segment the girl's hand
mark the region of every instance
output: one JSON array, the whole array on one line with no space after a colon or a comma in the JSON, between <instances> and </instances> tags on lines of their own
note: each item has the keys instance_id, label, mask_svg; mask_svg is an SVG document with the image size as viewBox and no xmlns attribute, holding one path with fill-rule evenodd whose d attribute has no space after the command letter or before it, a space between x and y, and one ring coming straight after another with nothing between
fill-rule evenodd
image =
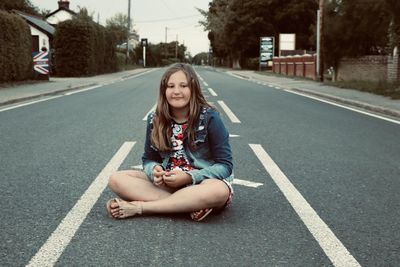
<instances>
[{"instance_id":1,"label":"girl's hand","mask_svg":"<svg viewBox=\"0 0 400 267\"><path fill-rule=\"evenodd\" d=\"M163 180L166 185L173 188L178 188L191 183L192 181L192 179L190 175L180 170L171 170L173 171L165 172L165 175L163 176Z\"/></svg>"},{"instance_id":2,"label":"girl's hand","mask_svg":"<svg viewBox=\"0 0 400 267\"><path fill-rule=\"evenodd\" d=\"M157 186L163 186L165 184L163 178L163 177L165 174L166 173L160 165L158 165L153 168L153 173L154 181L153 183Z\"/></svg>"}]
</instances>

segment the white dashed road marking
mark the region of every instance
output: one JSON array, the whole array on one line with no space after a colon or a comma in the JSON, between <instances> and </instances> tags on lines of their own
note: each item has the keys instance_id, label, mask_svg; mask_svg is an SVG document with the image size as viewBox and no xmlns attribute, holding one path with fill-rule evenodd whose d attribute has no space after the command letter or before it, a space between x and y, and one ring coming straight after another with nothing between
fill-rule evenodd
<instances>
[{"instance_id":1,"label":"white dashed road marking","mask_svg":"<svg viewBox=\"0 0 400 267\"><path fill-rule=\"evenodd\" d=\"M208 90L212 96L218 96L216 92L211 88L208 88Z\"/></svg>"},{"instance_id":2,"label":"white dashed road marking","mask_svg":"<svg viewBox=\"0 0 400 267\"><path fill-rule=\"evenodd\" d=\"M225 101L218 101L219 104L222 108L233 123L241 123L241 122L231 110L224 102Z\"/></svg>"},{"instance_id":3,"label":"white dashed road marking","mask_svg":"<svg viewBox=\"0 0 400 267\"><path fill-rule=\"evenodd\" d=\"M129 153L135 144L137 142L125 142L96 178L74 206L65 217L57 228L51 235L45 243L31 260L27 266L36 266L40 267L47 266L53 266L61 255L94 205L107 185L109 176L118 169Z\"/></svg>"},{"instance_id":4,"label":"white dashed road marking","mask_svg":"<svg viewBox=\"0 0 400 267\"><path fill-rule=\"evenodd\" d=\"M255 144L248 144L251 148L263 165L266 170L282 192L308 229L317 241L334 266L361 266L354 257L353 257L331 230L328 226L319 216L316 212L280 169L263 148L261 145Z\"/></svg>"}]
</instances>

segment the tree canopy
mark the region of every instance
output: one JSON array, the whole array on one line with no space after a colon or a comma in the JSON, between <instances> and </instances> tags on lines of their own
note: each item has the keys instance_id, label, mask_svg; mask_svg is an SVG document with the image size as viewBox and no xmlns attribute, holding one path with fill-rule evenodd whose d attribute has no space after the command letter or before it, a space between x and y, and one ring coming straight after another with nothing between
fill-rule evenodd
<instances>
[{"instance_id":1,"label":"tree canopy","mask_svg":"<svg viewBox=\"0 0 400 267\"><path fill-rule=\"evenodd\" d=\"M259 43L260 37L267 36L273 36L277 39L279 33L296 33L296 49L309 49L315 47L314 43L309 41L309 37L312 33L312 27L316 22L316 12L318 5L315 0L289 0L285 1L277 0L268 0L270 1L258 0L247 1L239 0L214 0L209 5L209 11L199 10L205 18L201 23L209 33L209 37L214 55L218 57L229 57L233 61L233 65L239 66L239 61L243 58L257 57L259 54Z\"/></svg>"},{"instance_id":2,"label":"tree canopy","mask_svg":"<svg viewBox=\"0 0 400 267\"><path fill-rule=\"evenodd\" d=\"M39 11L38 8L33 5L30 1L31 0L12 0L14 1L6 0L0 0L0 10L4 10L8 11L17 10L22 11L26 13L35 15L39 15Z\"/></svg>"},{"instance_id":3,"label":"tree canopy","mask_svg":"<svg viewBox=\"0 0 400 267\"><path fill-rule=\"evenodd\" d=\"M314 50L316 45L316 31L318 0L254 0L250 1L238 0L213 0L209 5L209 10L199 10L206 20L200 22L208 33L214 56L219 58L230 59L233 66L247 58L259 57L259 38L263 36L274 36L277 44L279 33L296 33L296 49L307 50ZM335 66L342 57L357 57L362 55L381 54L391 53L395 47L400 45L400 1L396 0L325 0L324 13L324 50L327 64Z\"/></svg>"}]
</instances>

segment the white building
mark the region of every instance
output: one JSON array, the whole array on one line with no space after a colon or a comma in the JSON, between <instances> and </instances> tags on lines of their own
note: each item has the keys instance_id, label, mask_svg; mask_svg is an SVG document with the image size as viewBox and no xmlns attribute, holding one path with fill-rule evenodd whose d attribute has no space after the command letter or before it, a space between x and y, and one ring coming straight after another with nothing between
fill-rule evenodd
<instances>
[{"instance_id":1,"label":"white building","mask_svg":"<svg viewBox=\"0 0 400 267\"><path fill-rule=\"evenodd\" d=\"M51 25L42 19L38 17L19 11L14 11L19 15L27 22L30 27L31 34L32 38L32 52L40 51L44 48L50 52L50 45L52 41L55 32L55 28Z\"/></svg>"},{"instance_id":2,"label":"white building","mask_svg":"<svg viewBox=\"0 0 400 267\"><path fill-rule=\"evenodd\" d=\"M72 19L76 14L75 12L69 9L69 4L71 3L67 0L59 0L58 3L59 8L48 15L46 17L46 21L52 25L56 25L61 22Z\"/></svg>"}]
</instances>

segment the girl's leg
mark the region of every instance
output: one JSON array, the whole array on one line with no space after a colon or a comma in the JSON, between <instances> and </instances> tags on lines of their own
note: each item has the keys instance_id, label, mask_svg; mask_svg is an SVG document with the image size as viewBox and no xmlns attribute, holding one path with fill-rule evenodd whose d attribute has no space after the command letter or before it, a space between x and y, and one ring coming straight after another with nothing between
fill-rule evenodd
<instances>
[{"instance_id":1,"label":"girl's leg","mask_svg":"<svg viewBox=\"0 0 400 267\"><path fill-rule=\"evenodd\" d=\"M206 179L201 184L185 187L175 192L164 198L159 198L158 200L143 202L139 202L135 201L131 203L127 203L125 202L120 205L121 214L125 217L133 216L138 213L136 208L133 206L137 206L140 211L139 214L168 213L191 212L207 208L219 208L224 206L230 194L230 191L228 187L224 182L217 179Z\"/></svg>"},{"instance_id":2,"label":"girl's leg","mask_svg":"<svg viewBox=\"0 0 400 267\"><path fill-rule=\"evenodd\" d=\"M121 198L127 201L152 201L162 199L167 197L171 195L167 187L163 188L158 187L153 184L148 180L147 176L144 172L133 170L128 170L124 171L119 171L110 176L108 184L111 190L115 193Z\"/></svg>"}]
</instances>

